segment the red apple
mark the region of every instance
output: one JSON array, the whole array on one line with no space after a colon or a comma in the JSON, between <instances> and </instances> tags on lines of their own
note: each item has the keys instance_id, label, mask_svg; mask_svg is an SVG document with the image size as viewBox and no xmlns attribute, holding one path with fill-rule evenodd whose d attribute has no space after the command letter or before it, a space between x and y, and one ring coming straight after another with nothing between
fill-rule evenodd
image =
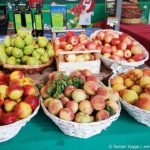
<instances>
[{"instance_id":1,"label":"red apple","mask_svg":"<svg viewBox=\"0 0 150 150\"><path fill-rule=\"evenodd\" d=\"M59 37L59 39L60 42L66 41L67 36L66 38L66 36L63 36Z\"/></svg>"},{"instance_id":2,"label":"red apple","mask_svg":"<svg viewBox=\"0 0 150 150\"><path fill-rule=\"evenodd\" d=\"M21 98L23 94L24 91L22 87L20 86L9 86L7 89L7 93L8 97L14 100L17 100Z\"/></svg>"},{"instance_id":3,"label":"red apple","mask_svg":"<svg viewBox=\"0 0 150 150\"><path fill-rule=\"evenodd\" d=\"M17 116L19 119L23 119L26 118L32 114L32 109L31 105L26 102L21 102L19 103L15 106L14 111Z\"/></svg>"},{"instance_id":4,"label":"red apple","mask_svg":"<svg viewBox=\"0 0 150 150\"><path fill-rule=\"evenodd\" d=\"M1 70L0 72L0 81L3 82L1 81L5 82L6 80L6 76Z\"/></svg>"},{"instance_id":5,"label":"red apple","mask_svg":"<svg viewBox=\"0 0 150 150\"><path fill-rule=\"evenodd\" d=\"M4 108L6 112L12 112L14 108L17 103L16 101L9 99L5 99L4 104Z\"/></svg>"},{"instance_id":6,"label":"red apple","mask_svg":"<svg viewBox=\"0 0 150 150\"><path fill-rule=\"evenodd\" d=\"M87 49L90 50L96 50L96 44L95 43L91 41L92 42L89 42L86 46Z\"/></svg>"},{"instance_id":7,"label":"red apple","mask_svg":"<svg viewBox=\"0 0 150 150\"><path fill-rule=\"evenodd\" d=\"M117 55L119 56L122 57L124 56L124 54L122 50L118 50L114 53L112 54Z\"/></svg>"},{"instance_id":8,"label":"red apple","mask_svg":"<svg viewBox=\"0 0 150 150\"><path fill-rule=\"evenodd\" d=\"M72 31L67 31L66 33L66 37L69 38L76 35L76 33Z\"/></svg>"},{"instance_id":9,"label":"red apple","mask_svg":"<svg viewBox=\"0 0 150 150\"><path fill-rule=\"evenodd\" d=\"M112 51L110 47L103 47L101 51L102 54L108 53L112 53L110 52Z\"/></svg>"},{"instance_id":10,"label":"red apple","mask_svg":"<svg viewBox=\"0 0 150 150\"><path fill-rule=\"evenodd\" d=\"M0 118L4 113L4 112L2 108L0 108Z\"/></svg>"},{"instance_id":11,"label":"red apple","mask_svg":"<svg viewBox=\"0 0 150 150\"><path fill-rule=\"evenodd\" d=\"M24 93L23 95L25 96L32 95L36 95L37 91L35 87L32 85L25 85L24 87L23 85Z\"/></svg>"},{"instance_id":12,"label":"red apple","mask_svg":"<svg viewBox=\"0 0 150 150\"><path fill-rule=\"evenodd\" d=\"M95 46L102 45L102 42L99 40L94 40L94 43L97 45Z\"/></svg>"},{"instance_id":13,"label":"red apple","mask_svg":"<svg viewBox=\"0 0 150 150\"><path fill-rule=\"evenodd\" d=\"M65 50L65 48L67 44L67 42L66 41L62 41L60 44L60 48L64 50Z\"/></svg>"},{"instance_id":14,"label":"red apple","mask_svg":"<svg viewBox=\"0 0 150 150\"><path fill-rule=\"evenodd\" d=\"M113 38L111 42L112 46L118 45L120 42L121 41L117 38Z\"/></svg>"},{"instance_id":15,"label":"red apple","mask_svg":"<svg viewBox=\"0 0 150 150\"><path fill-rule=\"evenodd\" d=\"M73 35L75 36L71 36L68 40L68 43L74 46L78 44L79 42L79 37L77 35Z\"/></svg>"},{"instance_id":16,"label":"red apple","mask_svg":"<svg viewBox=\"0 0 150 150\"><path fill-rule=\"evenodd\" d=\"M79 43L79 44L74 46L73 49L73 51L78 51L85 50L85 46L84 45Z\"/></svg>"},{"instance_id":17,"label":"red apple","mask_svg":"<svg viewBox=\"0 0 150 150\"><path fill-rule=\"evenodd\" d=\"M123 41L124 42L128 45L132 44L130 43L132 42L130 37L128 36L124 38Z\"/></svg>"},{"instance_id":18,"label":"red apple","mask_svg":"<svg viewBox=\"0 0 150 150\"><path fill-rule=\"evenodd\" d=\"M96 35L97 40L98 39L99 40L104 40L105 36L105 33L101 31Z\"/></svg>"},{"instance_id":19,"label":"red apple","mask_svg":"<svg viewBox=\"0 0 150 150\"><path fill-rule=\"evenodd\" d=\"M33 95L31 95L27 96L24 100L26 103L30 104L30 105L32 109L33 110L34 110L38 107L39 103L39 101L38 97Z\"/></svg>"},{"instance_id":20,"label":"red apple","mask_svg":"<svg viewBox=\"0 0 150 150\"><path fill-rule=\"evenodd\" d=\"M118 44L117 48L124 51L125 50L127 49L127 44L124 42L122 42Z\"/></svg>"},{"instance_id":21,"label":"red apple","mask_svg":"<svg viewBox=\"0 0 150 150\"><path fill-rule=\"evenodd\" d=\"M144 60L145 57L144 54L137 54L133 56L133 58L135 61L139 61Z\"/></svg>"},{"instance_id":22,"label":"red apple","mask_svg":"<svg viewBox=\"0 0 150 150\"><path fill-rule=\"evenodd\" d=\"M121 60L120 56L116 55L111 55L109 58L116 61L120 61Z\"/></svg>"},{"instance_id":23,"label":"red apple","mask_svg":"<svg viewBox=\"0 0 150 150\"><path fill-rule=\"evenodd\" d=\"M129 58L133 55L132 54L130 50L125 50L124 52L124 56L125 58Z\"/></svg>"},{"instance_id":24,"label":"red apple","mask_svg":"<svg viewBox=\"0 0 150 150\"><path fill-rule=\"evenodd\" d=\"M10 86L15 86L13 85L18 86L22 86L23 81L22 80L18 80L14 79L15 80L10 80L9 85Z\"/></svg>"},{"instance_id":25,"label":"red apple","mask_svg":"<svg viewBox=\"0 0 150 150\"><path fill-rule=\"evenodd\" d=\"M10 75L10 80L19 80L24 78L24 76L23 72L19 71L13 71Z\"/></svg>"},{"instance_id":26,"label":"red apple","mask_svg":"<svg viewBox=\"0 0 150 150\"><path fill-rule=\"evenodd\" d=\"M17 117L15 113L4 113L0 118L0 124L5 125L11 124L17 121Z\"/></svg>"},{"instance_id":27,"label":"red apple","mask_svg":"<svg viewBox=\"0 0 150 150\"><path fill-rule=\"evenodd\" d=\"M111 42L113 37L111 36L113 35L106 34L104 39L106 43L110 43Z\"/></svg>"},{"instance_id":28,"label":"red apple","mask_svg":"<svg viewBox=\"0 0 150 150\"><path fill-rule=\"evenodd\" d=\"M128 35L128 34L125 33L124 33L120 35L119 38L122 42Z\"/></svg>"}]
</instances>

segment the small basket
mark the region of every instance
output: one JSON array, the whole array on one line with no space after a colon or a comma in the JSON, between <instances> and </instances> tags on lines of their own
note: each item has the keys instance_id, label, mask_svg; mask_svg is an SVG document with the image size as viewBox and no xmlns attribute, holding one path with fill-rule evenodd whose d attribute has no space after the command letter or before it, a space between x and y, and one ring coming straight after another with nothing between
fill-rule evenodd
<instances>
[{"instance_id":1,"label":"small basket","mask_svg":"<svg viewBox=\"0 0 150 150\"><path fill-rule=\"evenodd\" d=\"M18 121L9 125L0 126L0 143L11 139L12 138L17 135L17 134L25 124L33 118L38 112L40 105L39 105L30 116L24 119Z\"/></svg>"},{"instance_id":2,"label":"small basket","mask_svg":"<svg viewBox=\"0 0 150 150\"><path fill-rule=\"evenodd\" d=\"M40 73L47 67L51 65L54 59L54 57L53 57L49 60L50 61L44 64L38 65L14 65L4 64L2 65L4 69L7 69L13 71L17 70L21 71L26 74L26 73L31 74Z\"/></svg>"},{"instance_id":3,"label":"small basket","mask_svg":"<svg viewBox=\"0 0 150 150\"><path fill-rule=\"evenodd\" d=\"M104 56L101 56L101 60L105 66L109 69L113 69L111 67L114 63L118 63L118 65L121 65L119 66L130 68L137 67L144 64L149 58L149 54L147 50L138 42L139 45L143 48L145 59L141 61L135 62L120 61L115 61L111 59L103 57ZM99 31L112 31L108 29L109 30L98 30L96 31L92 34L91 34L90 38L94 38L97 34ZM114 31L117 32L118 34L122 34L122 32ZM131 38L133 39L132 36Z\"/></svg>"},{"instance_id":4,"label":"small basket","mask_svg":"<svg viewBox=\"0 0 150 150\"><path fill-rule=\"evenodd\" d=\"M120 97L120 101L123 107L136 121L145 125L149 127L150 127L150 111L147 111L139 108L135 106L128 103ZM109 80L109 87L111 87L110 80L115 77L116 77L116 75L112 75Z\"/></svg>"}]
</instances>

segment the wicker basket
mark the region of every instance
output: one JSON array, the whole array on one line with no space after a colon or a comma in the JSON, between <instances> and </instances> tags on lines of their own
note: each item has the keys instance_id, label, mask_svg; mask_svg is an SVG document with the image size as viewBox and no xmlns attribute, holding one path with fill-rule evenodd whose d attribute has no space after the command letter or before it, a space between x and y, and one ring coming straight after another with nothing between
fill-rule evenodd
<instances>
[{"instance_id":1,"label":"wicker basket","mask_svg":"<svg viewBox=\"0 0 150 150\"><path fill-rule=\"evenodd\" d=\"M106 120L96 122L88 123L79 123L71 121L66 121L59 118L49 113L48 111L43 104L43 100L41 97L41 105L44 112L60 129L64 134L75 137L82 138L88 138L98 134L103 130L110 126L113 121L117 120L120 115L121 107L119 100L118 103L120 107L120 111L115 114L108 119ZM99 82L100 87L101 86L106 86L101 82Z\"/></svg>"},{"instance_id":2,"label":"wicker basket","mask_svg":"<svg viewBox=\"0 0 150 150\"><path fill-rule=\"evenodd\" d=\"M141 23L141 19L139 18L121 18L121 23L128 24L140 24Z\"/></svg>"},{"instance_id":3,"label":"wicker basket","mask_svg":"<svg viewBox=\"0 0 150 150\"><path fill-rule=\"evenodd\" d=\"M26 73L31 74L40 73L41 72L47 67L51 65L54 59L54 57L53 57L49 60L50 61L44 64L38 65L14 65L4 64L2 65L4 69L7 69L12 71L19 70L26 74Z\"/></svg>"},{"instance_id":4,"label":"wicker basket","mask_svg":"<svg viewBox=\"0 0 150 150\"><path fill-rule=\"evenodd\" d=\"M18 121L9 125L1 126L0 127L0 143L8 140L12 138L20 131L23 126L25 126L25 124L33 118L38 112L40 105L39 105L30 116L24 119Z\"/></svg>"},{"instance_id":5,"label":"wicker basket","mask_svg":"<svg viewBox=\"0 0 150 150\"><path fill-rule=\"evenodd\" d=\"M120 101L124 109L138 122L148 126L150 127L150 111L147 111L139 108L135 106L128 103L120 97ZM111 88L110 80L116 76L117 75L112 75L109 80L109 85Z\"/></svg>"},{"instance_id":6,"label":"wicker basket","mask_svg":"<svg viewBox=\"0 0 150 150\"><path fill-rule=\"evenodd\" d=\"M104 56L101 56L101 60L106 67L110 69L112 69L111 66L115 63L119 63L117 64L123 67L130 68L137 67L144 64L149 58L149 54L145 48L139 43L140 45L143 49L145 57L145 59L141 61L135 62L120 61L115 61L111 59L103 57ZM94 38L97 34L99 31L102 31L100 30L95 31L93 34L92 34L90 38ZM122 34L122 32L114 31L120 34ZM109 29L107 30L102 30L104 31L109 31Z\"/></svg>"}]
</instances>

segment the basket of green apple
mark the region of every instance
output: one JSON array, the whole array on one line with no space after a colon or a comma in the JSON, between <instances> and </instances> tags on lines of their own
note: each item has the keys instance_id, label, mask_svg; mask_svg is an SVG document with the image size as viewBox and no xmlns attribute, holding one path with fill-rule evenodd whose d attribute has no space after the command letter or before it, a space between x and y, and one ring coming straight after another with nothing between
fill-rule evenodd
<instances>
[{"instance_id":1,"label":"basket of green apple","mask_svg":"<svg viewBox=\"0 0 150 150\"><path fill-rule=\"evenodd\" d=\"M39 93L34 85L34 81L30 78L29 77L25 77L23 73L20 71L15 71L10 74L5 74L4 72L0 71L0 143L8 140L14 137L20 131L22 127L26 125L26 123L32 119L37 113L39 109L39 96L38 98Z\"/></svg>"},{"instance_id":2,"label":"basket of green apple","mask_svg":"<svg viewBox=\"0 0 150 150\"><path fill-rule=\"evenodd\" d=\"M54 54L53 47L47 38L43 36L44 37L39 37L36 39L32 38L34 37L26 31L24 30L18 30L17 34L11 37L7 35L0 46L0 64L2 64L4 68L11 70L19 70L24 72L25 73L34 73L43 71L45 67L48 67L53 61Z\"/></svg>"},{"instance_id":3,"label":"basket of green apple","mask_svg":"<svg viewBox=\"0 0 150 150\"><path fill-rule=\"evenodd\" d=\"M117 120L120 114L120 110L121 110L119 102L118 103L119 98L119 94L111 89L105 86L100 82L96 76L92 75L90 71L85 69L86 70L80 70L72 72L69 76L62 72L54 72L49 74L49 78L45 86L41 88L40 92L42 97L41 100L41 105L45 114L57 125L64 134L80 138L88 138L98 134L103 130L110 126L113 121Z\"/></svg>"}]
</instances>

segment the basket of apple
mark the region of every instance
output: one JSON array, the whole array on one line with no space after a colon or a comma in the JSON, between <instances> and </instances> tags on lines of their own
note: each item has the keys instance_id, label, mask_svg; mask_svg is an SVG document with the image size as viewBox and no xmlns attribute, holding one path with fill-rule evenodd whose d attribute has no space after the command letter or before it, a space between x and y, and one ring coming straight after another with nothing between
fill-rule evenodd
<instances>
[{"instance_id":1,"label":"basket of apple","mask_svg":"<svg viewBox=\"0 0 150 150\"><path fill-rule=\"evenodd\" d=\"M120 96L120 100L125 110L134 118L139 122L146 125L150 127L150 68L145 68L143 69L134 69L130 70L126 73L123 73L117 76L115 75L112 76L110 80L110 85L111 85L113 90L118 91Z\"/></svg>"},{"instance_id":2,"label":"basket of apple","mask_svg":"<svg viewBox=\"0 0 150 150\"><path fill-rule=\"evenodd\" d=\"M0 142L3 142L8 140L12 138L19 132L21 128L37 114L39 107L39 103L38 92L36 88L32 79L24 76L24 74L20 71L15 71L10 74L6 74L1 71L0 72Z\"/></svg>"},{"instance_id":3,"label":"basket of apple","mask_svg":"<svg viewBox=\"0 0 150 150\"><path fill-rule=\"evenodd\" d=\"M94 73L99 73L100 71L100 64L101 66L100 57L100 49L98 49L98 43L100 41L94 41L94 42L87 36L83 33L78 34L74 33L76 32L68 31L65 36L57 37L56 40L55 38L53 43L54 47L57 65L57 70L60 71L64 71L68 74L78 69L88 69L92 71Z\"/></svg>"},{"instance_id":4,"label":"basket of apple","mask_svg":"<svg viewBox=\"0 0 150 150\"><path fill-rule=\"evenodd\" d=\"M11 37L10 36L6 36L2 43L1 45L0 43L0 64L5 68L13 71L14 70L20 70L24 72L25 73L32 73L39 72L43 71L44 68L49 66L53 61L54 53L52 44L51 44L47 38L43 36L39 37L36 39L32 38L34 37L26 31L24 30L18 30L16 34Z\"/></svg>"},{"instance_id":5,"label":"basket of apple","mask_svg":"<svg viewBox=\"0 0 150 150\"><path fill-rule=\"evenodd\" d=\"M128 34L112 30L96 30L91 36L92 39L100 42L99 48L100 46L101 48L101 59L104 64L107 68L112 69L111 67L113 63L117 61L118 65L126 67L137 67L144 64L144 62L148 60L149 58L149 54L145 48L138 42L130 36Z\"/></svg>"},{"instance_id":6,"label":"basket of apple","mask_svg":"<svg viewBox=\"0 0 150 150\"><path fill-rule=\"evenodd\" d=\"M69 76L62 72L54 72L49 75L49 79L46 85L42 88L40 92L42 97L41 102L42 107L45 113L60 129L64 134L80 138L88 138L95 135L100 133L103 130L110 126L113 121L117 120L120 114L120 110L121 110L119 102L118 103L119 98L119 94L111 89L105 86L101 83L99 81L90 71L86 70L79 70L75 71Z\"/></svg>"}]
</instances>

